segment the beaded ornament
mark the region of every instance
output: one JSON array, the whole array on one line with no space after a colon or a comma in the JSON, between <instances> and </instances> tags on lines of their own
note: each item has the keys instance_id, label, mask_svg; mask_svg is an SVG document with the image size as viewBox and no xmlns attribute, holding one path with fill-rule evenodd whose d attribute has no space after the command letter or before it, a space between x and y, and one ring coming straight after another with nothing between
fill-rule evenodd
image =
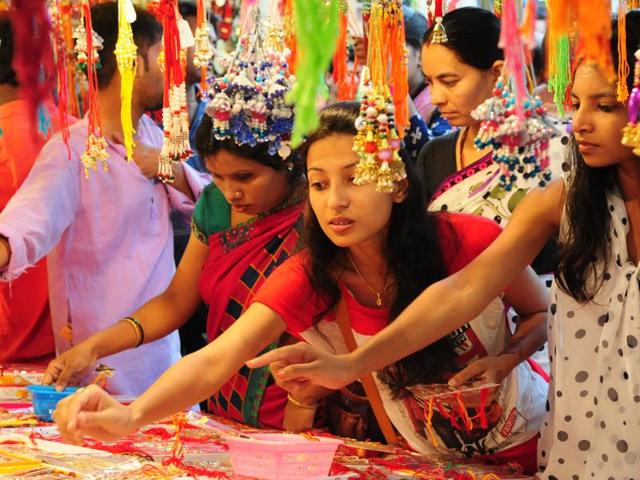
<instances>
[{"instance_id":1,"label":"beaded ornament","mask_svg":"<svg viewBox=\"0 0 640 480\"><path fill-rule=\"evenodd\" d=\"M163 58L164 88L162 116L164 131L163 143L161 148L158 171L158 178L164 183L172 183L175 179L172 166L173 162L185 160L192 154L189 139L189 116L187 104L184 66L181 59L182 54L179 22L183 21L179 15L177 8L177 0L161 0L156 11L162 21L163 29Z\"/></svg>"},{"instance_id":2,"label":"beaded ornament","mask_svg":"<svg viewBox=\"0 0 640 480\"><path fill-rule=\"evenodd\" d=\"M225 75L215 80L212 86L212 99L206 108L206 112L213 120L213 128L212 135L219 140L231 138L239 145L255 146L260 143L268 143L269 154L273 155L277 154L284 160L291 154L290 137L293 121L293 109L283 98L290 89L295 77L287 74L288 66L284 53L267 46L258 8L254 8L252 13L253 25L250 36L246 32L242 35L235 51L222 61L227 71Z\"/></svg>"},{"instance_id":3,"label":"beaded ornament","mask_svg":"<svg viewBox=\"0 0 640 480\"><path fill-rule=\"evenodd\" d=\"M628 116L629 120L627 125L623 129L622 144L633 148L634 155L640 155L640 125L639 121L640 109L640 50L637 50L634 55L636 59L634 70L634 85L631 93L628 99Z\"/></svg>"},{"instance_id":4,"label":"beaded ornament","mask_svg":"<svg viewBox=\"0 0 640 480\"><path fill-rule=\"evenodd\" d=\"M359 116L355 123L357 134L354 140L354 150L360 156L360 160L356 167L355 179L354 183L360 185L368 183L375 183L377 191L392 192L396 182L406 178L405 166L399 155L401 140L395 124L395 107L387 87L378 88L374 87L368 77L368 72L365 67L362 73L364 81L362 92L363 99L361 103Z\"/></svg>"},{"instance_id":5,"label":"beaded ornament","mask_svg":"<svg viewBox=\"0 0 640 480\"><path fill-rule=\"evenodd\" d=\"M93 45L93 38L99 38L97 35L85 36L86 45L85 52L94 52L94 55L85 57L88 83L88 101L89 105L88 122L88 136L85 150L81 156L81 161L84 167L85 177L89 178L89 171L97 168L97 164L101 162L105 172L108 171L107 159L110 157L106 151L107 143L102 135L101 120L98 98L98 82L96 72L96 60L97 50ZM93 32L91 25L91 15L90 6L88 0L84 0L82 4L82 11L84 22L88 30ZM80 24L84 24L81 19Z\"/></svg>"},{"instance_id":6,"label":"beaded ornament","mask_svg":"<svg viewBox=\"0 0 640 480\"><path fill-rule=\"evenodd\" d=\"M518 114L516 97L509 84L501 76L496 83L493 95L474 110L471 115L482 123L474 144L478 149L493 148L493 161L501 167L500 184L509 192L520 174L525 179L537 176L542 187L551 180L550 161L548 153L549 139L556 134L553 127L549 124L540 98L528 95L522 104L524 111L524 121L521 121Z\"/></svg>"},{"instance_id":7,"label":"beaded ornament","mask_svg":"<svg viewBox=\"0 0 640 480\"><path fill-rule=\"evenodd\" d=\"M95 68L101 68L101 65L98 51L103 49L103 38L94 31L92 29L92 37L91 42L88 42L87 35L84 23L80 21L73 33L73 37L75 40L75 44L74 51L76 55L77 63L77 68L83 71L87 72L87 62L89 55L89 50L88 43L91 43L92 56Z\"/></svg>"},{"instance_id":8,"label":"beaded ornament","mask_svg":"<svg viewBox=\"0 0 640 480\"><path fill-rule=\"evenodd\" d=\"M133 151L134 145L133 136L135 132L132 117L132 98L135 74L137 54L137 47L134 42L131 24L136 20L136 13L131 0L118 0L118 37L115 49L115 55L121 79L121 122L123 131L124 143L127 154L127 158L130 162L133 157Z\"/></svg>"},{"instance_id":9,"label":"beaded ornament","mask_svg":"<svg viewBox=\"0 0 640 480\"><path fill-rule=\"evenodd\" d=\"M201 80L200 84L202 91L206 90L206 79L208 67L213 55L213 51L210 39L210 25L207 19L206 9L204 4L204 0L198 0L197 9L197 27L194 36L194 41L195 45L193 62L196 68L200 68L201 74Z\"/></svg>"}]
</instances>

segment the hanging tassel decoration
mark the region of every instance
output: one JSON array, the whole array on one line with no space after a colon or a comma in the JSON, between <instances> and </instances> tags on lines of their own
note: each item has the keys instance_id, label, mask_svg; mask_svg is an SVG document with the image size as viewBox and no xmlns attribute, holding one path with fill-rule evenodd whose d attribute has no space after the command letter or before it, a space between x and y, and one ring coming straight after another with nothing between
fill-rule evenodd
<instances>
[{"instance_id":1,"label":"hanging tassel decoration","mask_svg":"<svg viewBox=\"0 0 640 480\"><path fill-rule=\"evenodd\" d=\"M494 0L494 13L499 19L503 14L503 0Z\"/></svg>"},{"instance_id":2,"label":"hanging tassel decoration","mask_svg":"<svg viewBox=\"0 0 640 480\"><path fill-rule=\"evenodd\" d=\"M68 103L69 93L68 94L69 76L69 72L67 66L67 51L65 42L63 21L61 12L60 1L56 0L52 8L52 18L57 70L58 110L62 137L67 149L68 158L71 159L71 152L69 142L70 135L69 130Z\"/></svg>"},{"instance_id":3,"label":"hanging tassel decoration","mask_svg":"<svg viewBox=\"0 0 640 480\"><path fill-rule=\"evenodd\" d=\"M284 34L284 41L286 49L289 73L295 74L295 69L297 53L294 6L294 0L283 0L281 7L281 12Z\"/></svg>"},{"instance_id":4,"label":"hanging tassel decoration","mask_svg":"<svg viewBox=\"0 0 640 480\"><path fill-rule=\"evenodd\" d=\"M500 183L506 191L511 191L519 175L526 179L537 177L539 186L544 186L551 180L551 173L548 167L550 162L548 150L550 138L555 135L555 131L545 114L540 98L528 96L523 103L525 121L521 123L516 110L517 101L507 78L499 77L492 96L475 109L471 115L482 123L475 141L476 147L481 150L489 147L493 149L493 161L500 166Z\"/></svg>"},{"instance_id":5,"label":"hanging tassel decoration","mask_svg":"<svg viewBox=\"0 0 640 480\"><path fill-rule=\"evenodd\" d=\"M121 80L120 99L121 97L121 122L123 133L123 137L128 161L132 161L133 157L134 142L133 137L135 132L132 117L132 97L136 67L137 47L134 42L131 24L136 20L136 13L131 0L118 0L118 37L115 49L115 54Z\"/></svg>"},{"instance_id":6,"label":"hanging tassel decoration","mask_svg":"<svg viewBox=\"0 0 640 480\"><path fill-rule=\"evenodd\" d=\"M181 62L181 40L178 26L179 16L177 9L177 0L161 0L157 10L163 25L164 94L162 118L163 118L164 136L159 160L158 177L163 183L172 183L175 179L172 166L174 162L184 160L192 154L189 142L189 118L187 106L184 67Z\"/></svg>"},{"instance_id":7,"label":"hanging tassel decoration","mask_svg":"<svg viewBox=\"0 0 640 480\"><path fill-rule=\"evenodd\" d=\"M341 86L345 81L347 77L347 62L348 58L347 45L347 6L345 0L340 0L339 28L338 38L332 63L333 69L332 75L334 83L339 91Z\"/></svg>"},{"instance_id":8,"label":"hanging tassel decoration","mask_svg":"<svg viewBox=\"0 0 640 480\"><path fill-rule=\"evenodd\" d=\"M505 61L505 67L508 73L508 77L515 86L515 112L520 126L525 122L523 104L528 94L526 87L525 76L524 47L520 33L520 29L518 24L515 0L504 0L503 5L503 14L501 20L501 29L500 34L499 47L503 49Z\"/></svg>"},{"instance_id":9,"label":"hanging tassel decoration","mask_svg":"<svg viewBox=\"0 0 640 480\"><path fill-rule=\"evenodd\" d=\"M577 56L577 63L583 61L587 63L595 63L599 68L606 78L613 82L618 77L614 71L610 48L611 28L611 4L610 0L593 0L589 2L574 0L577 4L578 17L576 22L579 26L580 32L578 39Z\"/></svg>"},{"instance_id":10,"label":"hanging tassel decoration","mask_svg":"<svg viewBox=\"0 0 640 480\"><path fill-rule=\"evenodd\" d=\"M94 35L85 35L87 56L86 61L86 67L88 82L88 108L89 112L88 117L88 137L85 151L81 156L81 161L84 166L85 177L89 178L89 171L97 169L97 165L100 161L106 173L108 170L107 159L110 157L106 151L107 143L102 135L101 120L98 98L98 82L96 72L96 65L95 56L88 53L95 51L93 43ZM88 0L83 0L81 7L82 11L82 17L80 24L84 20L85 29L89 32L93 32L92 27L90 6Z\"/></svg>"},{"instance_id":11,"label":"hanging tassel decoration","mask_svg":"<svg viewBox=\"0 0 640 480\"><path fill-rule=\"evenodd\" d=\"M35 139L38 135L37 116L39 105L46 99L50 97L56 77L53 47L51 42L52 34L46 0L21 0L12 2L12 6L9 10L13 33L14 45L13 66L19 86L19 94L21 98L26 100L31 121L31 130Z\"/></svg>"},{"instance_id":12,"label":"hanging tassel decoration","mask_svg":"<svg viewBox=\"0 0 640 480\"><path fill-rule=\"evenodd\" d=\"M297 80L292 90L287 96L287 100L294 104L296 113L292 135L292 143L295 148L302 140L304 135L316 128L319 122L316 107L316 98L323 85L323 74L333 55L338 34L339 0L295 0L294 5L297 52L295 69Z\"/></svg>"},{"instance_id":13,"label":"hanging tassel decoration","mask_svg":"<svg viewBox=\"0 0 640 480\"><path fill-rule=\"evenodd\" d=\"M378 191L390 193L394 190L396 183L406 177L405 165L399 155L401 140L395 124L395 108L387 86L383 85L376 88L369 79L368 70L363 68L363 78L362 99L359 116L355 125L358 132L354 140L354 151L359 154L360 160L356 166L354 183L359 185L374 183Z\"/></svg>"},{"instance_id":14,"label":"hanging tassel decoration","mask_svg":"<svg viewBox=\"0 0 640 480\"><path fill-rule=\"evenodd\" d=\"M198 0L197 5L197 26L194 37L195 44L194 57L193 61L195 66L200 69L201 74L200 87L201 92L207 92L207 75L209 64L213 56L213 51L209 37L210 33L210 28L206 10L203 0Z\"/></svg>"},{"instance_id":15,"label":"hanging tassel decoration","mask_svg":"<svg viewBox=\"0 0 640 480\"><path fill-rule=\"evenodd\" d=\"M636 62L634 68L634 85L631 93L628 99L628 123L623 130L622 144L632 148L635 155L640 156L640 122L639 124L640 114L640 49L635 52Z\"/></svg>"},{"instance_id":16,"label":"hanging tassel decoration","mask_svg":"<svg viewBox=\"0 0 640 480\"><path fill-rule=\"evenodd\" d=\"M549 91L553 93L554 102L561 117L564 117L567 94L570 82L571 67L570 62L570 51L569 38L567 34L562 34L556 41L548 40L549 52L549 76L548 87Z\"/></svg>"},{"instance_id":17,"label":"hanging tassel decoration","mask_svg":"<svg viewBox=\"0 0 640 480\"><path fill-rule=\"evenodd\" d=\"M618 27L618 34L617 43L618 59L617 100L622 103L626 102L629 95L627 84L627 79L630 69L627 59L626 34L626 26L627 0L618 0L618 15L617 19Z\"/></svg>"}]
</instances>

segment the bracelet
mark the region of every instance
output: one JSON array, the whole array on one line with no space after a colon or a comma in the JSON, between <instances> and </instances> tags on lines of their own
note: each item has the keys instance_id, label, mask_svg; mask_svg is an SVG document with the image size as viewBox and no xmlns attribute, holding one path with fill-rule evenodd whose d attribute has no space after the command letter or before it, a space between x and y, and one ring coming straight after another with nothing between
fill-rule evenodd
<instances>
[{"instance_id":1,"label":"bracelet","mask_svg":"<svg viewBox=\"0 0 640 480\"><path fill-rule=\"evenodd\" d=\"M144 330L141 324L135 318L131 317L126 317L121 321L124 321L131 325L134 329L136 333L136 337L137 341L135 349L144 343Z\"/></svg>"},{"instance_id":2,"label":"bracelet","mask_svg":"<svg viewBox=\"0 0 640 480\"><path fill-rule=\"evenodd\" d=\"M297 400L296 400L289 392L287 397L289 402L290 402L297 407L311 410L311 409L315 410L318 406L318 402L311 404L306 404L302 403Z\"/></svg>"}]
</instances>

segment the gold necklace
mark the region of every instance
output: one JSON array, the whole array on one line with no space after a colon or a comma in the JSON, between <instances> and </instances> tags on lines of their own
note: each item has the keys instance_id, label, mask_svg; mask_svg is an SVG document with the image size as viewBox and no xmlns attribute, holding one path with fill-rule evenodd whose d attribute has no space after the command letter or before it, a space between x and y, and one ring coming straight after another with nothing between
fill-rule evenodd
<instances>
[{"instance_id":1,"label":"gold necklace","mask_svg":"<svg viewBox=\"0 0 640 480\"><path fill-rule=\"evenodd\" d=\"M387 273L386 271L383 279L384 285L382 291L376 290L367 280L361 272L355 263L349 251L347 249L347 255L352 265L356 271L362 279L371 292L375 294L376 298L376 304L378 307L382 307L384 302L382 296L385 292L386 288L386 279Z\"/></svg>"}]
</instances>

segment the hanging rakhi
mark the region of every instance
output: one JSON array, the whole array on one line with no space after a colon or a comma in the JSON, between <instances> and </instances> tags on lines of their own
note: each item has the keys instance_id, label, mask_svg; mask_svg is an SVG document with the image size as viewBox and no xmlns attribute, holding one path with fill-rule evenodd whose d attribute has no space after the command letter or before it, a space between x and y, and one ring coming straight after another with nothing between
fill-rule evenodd
<instances>
[{"instance_id":1,"label":"hanging rakhi","mask_svg":"<svg viewBox=\"0 0 640 480\"><path fill-rule=\"evenodd\" d=\"M358 86L358 81L356 71L358 67L357 56L353 67L350 71L348 64L348 48L347 44L348 34L348 14L349 6L346 0L341 0L338 39L333 59L333 71L332 75L336 89L336 101L350 101L355 99Z\"/></svg>"},{"instance_id":2,"label":"hanging rakhi","mask_svg":"<svg viewBox=\"0 0 640 480\"><path fill-rule=\"evenodd\" d=\"M396 127L401 137L409 124L408 111L408 85L407 52L405 41L404 22L401 0L373 0L369 25L368 65L372 83L375 89L382 91L382 86L387 84L391 87L395 112Z\"/></svg>"},{"instance_id":3,"label":"hanging rakhi","mask_svg":"<svg viewBox=\"0 0 640 480\"><path fill-rule=\"evenodd\" d=\"M128 161L132 161L133 157L134 142L133 137L135 132L132 117L132 97L136 67L137 47L134 42L131 24L136 20L136 13L131 0L118 0L118 37L115 49L115 54L121 80L120 99L121 97L121 122L123 133L123 138Z\"/></svg>"},{"instance_id":4,"label":"hanging rakhi","mask_svg":"<svg viewBox=\"0 0 640 480\"><path fill-rule=\"evenodd\" d=\"M291 152L290 143L290 136L293 120L293 110L285 101L285 94L290 90L292 79L289 75L285 52L277 49L278 43L266 42L258 8L254 8L251 17L253 22L248 22L235 51L221 61L226 68L226 73L212 84L213 97L205 111L213 120L213 134L216 139L223 140L231 138L239 145L247 144L253 146L267 142L270 155L279 155L283 160L288 158Z\"/></svg>"},{"instance_id":5,"label":"hanging rakhi","mask_svg":"<svg viewBox=\"0 0 640 480\"><path fill-rule=\"evenodd\" d=\"M548 153L549 141L555 133L546 116L540 98L528 96L523 103L524 123L519 117L516 98L507 80L501 77L497 82L492 96L474 110L471 115L482 123L474 144L481 150L489 147L493 148L493 160L500 168L500 184L509 192L520 175L525 179L537 177L541 187L551 180L550 161Z\"/></svg>"},{"instance_id":6,"label":"hanging rakhi","mask_svg":"<svg viewBox=\"0 0 640 480\"><path fill-rule=\"evenodd\" d=\"M528 94L526 87L525 76L525 63L524 59L525 49L518 24L515 0L504 0L502 7L503 13L501 20L501 29L500 33L499 46L504 52L505 67L507 72L507 76L515 87L515 110L519 123L524 123L524 108L523 104Z\"/></svg>"},{"instance_id":7,"label":"hanging rakhi","mask_svg":"<svg viewBox=\"0 0 640 480\"><path fill-rule=\"evenodd\" d=\"M629 73L630 67L627 61L627 55L626 20L626 16L629 1L625 0L618 0L618 6L617 19L618 29L617 48L618 52L617 89L617 100L622 103L626 102L629 96L627 84L627 78Z\"/></svg>"},{"instance_id":8,"label":"hanging rakhi","mask_svg":"<svg viewBox=\"0 0 640 480\"><path fill-rule=\"evenodd\" d=\"M60 120L61 133L66 146L69 159L71 159L71 153L69 143L69 139L68 96L69 74L67 66L67 51L65 42L63 21L61 12L60 1L56 0L52 8L52 19L56 58L57 72L58 107Z\"/></svg>"},{"instance_id":9,"label":"hanging rakhi","mask_svg":"<svg viewBox=\"0 0 640 480\"><path fill-rule=\"evenodd\" d=\"M375 183L378 191L391 192L397 182L406 177L405 167L399 154L403 132L408 121L407 104L408 87L406 65L406 48L404 44L404 32L401 3L394 0L374 0L369 23L368 71L363 72L364 87L362 93L363 98L359 117L356 123L357 134L354 143L354 149L361 157L356 169L356 184ZM388 67L391 63L391 84L394 89L394 96L390 95L388 84Z\"/></svg>"},{"instance_id":10,"label":"hanging rakhi","mask_svg":"<svg viewBox=\"0 0 640 480\"><path fill-rule=\"evenodd\" d=\"M77 68L82 71L86 72L89 58L91 58L95 68L101 68L100 60L98 51L103 49L103 44L104 40L95 31L91 30L92 34L90 41L87 36L86 28L81 20L72 34L75 41L74 51L76 55L77 64Z\"/></svg>"},{"instance_id":11,"label":"hanging rakhi","mask_svg":"<svg viewBox=\"0 0 640 480\"><path fill-rule=\"evenodd\" d=\"M210 39L210 28L206 10L203 0L198 0L197 7L197 26L194 37L195 46L193 62L196 67L201 69L201 78L200 87L202 92L207 91L207 85L206 80L209 63L213 56L213 51Z\"/></svg>"},{"instance_id":12,"label":"hanging rakhi","mask_svg":"<svg viewBox=\"0 0 640 480\"><path fill-rule=\"evenodd\" d=\"M481 385L467 385L455 388L445 384L416 385L408 388L411 393L423 410L426 433L433 446L438 448L438 439L433 428L433 417L436 412L444 420L448 421L453 429L468 432L479 429L486 430L490 427L487 416L488 401L491 394L496 395L502 385L495 383ZM474 417L469 413L472 408L474 412Z\"/></svg>"},{"instance_id":13,"label":"hanging rakhi","mask_svg":"<svg viewBox=\"0 0 640 480\"><path fill-rule=\"evenodd\" d=\"M323 88L323 74L333 55L338 31L339 0L294 0L294 7L297 45L298 51L295 68L297 80L288 98L295 106L296 114L292 137L292 142L295 147L302 141L303 136L317 127L319 121L316 106L317 93Z\"/></svg>"},{"instance_id":14,"label":"hanging rakhi","mask_svg":"<svg viewBox=\"0 0 640 480\"><path fill-rule=\"evenodd\" d=\"M634 69L634 86L628 100L628 113L629 121L623 130L622 144L633 148L634 155L640 155L640 125L639 121L640 111L640 50L636 50L635 55L636 61Z\"/></svg>"},{"instance_id":15,"label":"hanging rakhi","mask_svg":"<svg viewBox=\"0 0 640 480\"><path fill-rule=\"evenodd\" d=\"M596 64L606 77L613 81L616 77L613 67L609 42L611 35L611 7L610 0L594 0L587 2L580 0L548 1L549 21L550 70L550 79L549 86L554 92L554 99L560 111L564 109L562 104L567 97L570 74L570 46L569 37L572 33L572 23L578 25L580 30L578 38L575 59L576 64L583 63Z\"/></svg>"},{"instance_id":16,"label":"hanging rakhi","mask_svg":"<svg viewBox=\"0 0 640 480\"><path fill-rule=\"evenodd\" d=\"M96 169L98 162L102 162L103 167L105 172L108 171L107 159L110 157L106 151L107 143L102 135L101 120L98 98L98 83L96 71L97 67L94 54L88 54L88 52L96 52L93 43L94 35L85 35L87 56L86 61L86 68L88 83L88 135L86 149L81 156L81 161L84 166L85 177L88 178L90 169ZM81 6L83 19L80 22L84 21L87 31L93 32L92 27L90 6L88 1L84 0Z\"/></svg>"},{"instance_id":17,"label":"hanging rakhi","mask_svg":"<svg viewBox=\"0 0 640 480\"><path fill-rule=\"evenodd\" d=\"M504 6L503 5L503 0L494 0L494 13L499 19L502 15Z\"/></svg>"},{"instance_id":18,"label":"hanging rakhi","mask_svg":"<svg viewBox=\"0 0 640 480\"><path fill-rule=\"evenodd\" d=\"M290 73L295 74L296 57L297 53L296 38L295 26L294 7L294 0L284 0L281 4L281 10L282 24L284 35L285 52L287 55L287 61Z\"/></svg>"},{"instance_id":19,"label":"hanging rakhi","mask_svg":"<svg viewBox=\"0 0 640 480\"><path fill-rule=\"evenodd\" d=\"M368 71L365 67L362 74L364 82L362 92L362 100L360 108L360 113L355 125L358 132L354 140L354 151L361 157L356 167L354 183L361 185L374 182L378 191L387 192L392 192L396 183L406 177L405 166L399 155L401 140L395 124L395 108L386 86L376 88L368 78Z\"/></svg>"},{"instance_id":20,"label":"hanging rakhi","mask_svg":"<svg viewBox=\"0 0 640 480\"><path fill-rule=\"evenodd\" d=\"M158 11L161 17L163 26L164 80L164 98L163 115L164 137L159 160L158 177L163 183L170 183L174 181L172 165L174 161L184 160L192 154L189 142L189 117L186 99L186 92L184 68L180 60L181 47L178 20L182 21L177 12L177 0L161 0Z\"/></svg>"},{"instance_id":21,"label":"hanging rakhi","mask_svg":"<svg viewBox=\"0 0 640 480\"><path fill-rule=\"evenodd\" d=\"M56 79L55 64L51 39L51 28L46 0L22 0L12 2L12 7L9 11L13 32L14 45L13 64L20 90L20 96L27 101L29 114L32 121L32 132L35 137L38 133L37 112L41 103L50 97Z\"/></svg>"}]
</instances>

